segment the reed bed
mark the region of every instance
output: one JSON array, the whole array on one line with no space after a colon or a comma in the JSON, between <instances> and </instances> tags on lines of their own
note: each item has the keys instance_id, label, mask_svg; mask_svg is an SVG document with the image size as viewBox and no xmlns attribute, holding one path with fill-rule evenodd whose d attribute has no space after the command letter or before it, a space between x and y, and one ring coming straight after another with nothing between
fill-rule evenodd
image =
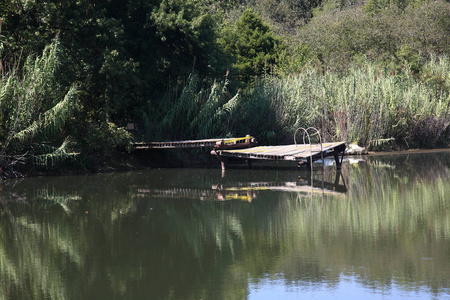
<instances>
[{"instance_id":1,"label":"reed bed","mask_svg":"<svg viewBox=\"0 0 450 300\"><path fill-rule=\"evenodd\" d=\"M434 147L449 143L449 134L448 127L450 123L449 109L450 101L449 89L450 85L450 63L448 57L442 57L431 61L426 65L422 74L416 76L407 65L397 69L379 66L368 63L362 66L351 66L343 73L322 66L310 67L297 74L282 78L267 75L264 81L247 97L252 101L268 102L276 117L273 127L281 128L280 139L292 139L292 133L299 127L313 126L319 128L326 140L344 140L350 142L356 142L365 146L378 146L388 141L394 141L407 147Z\"/></svg>"},{"instance_id":2,"label":"reed bed","mask_svg":"<svg viewBox=\"0 0 450 300\"><path fill-rule=\"evenodd\" d=\"M187 79L179 92L178 87L169 91L160 102L164 104L159 107L148 106L142 113L147 140L158 140L199 139L230 135L229 131L232 114L239 102L239 92L232 95L228 90L229 80L226 78L221 81L215 80L207 84L201 80L197 74L193 73Z\"/></svg>"},{"instance_id":3,"label":"reed bed","mask_svg":"<svg viewBox=\"0 0 450 300\"><path fill-rule=\"evenodd\" d=\"M151 120L146 127L152 129L148 138L178 138L182 139L253 134L261 143L270 144L292 142L296 128L313 126L320 129L325 141L346 141L377 149L392 147L412 148L416 147L427 148L446 146L450 143L450 62L448 56L434 58L424 66L420 74L415 74L408 65L397 67L382 66L367 62L361 65L351 65L344 71L337 71L321 65L306 67L298 73L287 76L279 76L267 74L257 79L252 87L237 93L230 92L228 79L221 81L214 81L208 88L195 74L189 78L181 92L173 91L163 103L168 104L159 109L149 108L144 114L144 120Z\"/></svg>"}]
</instances>

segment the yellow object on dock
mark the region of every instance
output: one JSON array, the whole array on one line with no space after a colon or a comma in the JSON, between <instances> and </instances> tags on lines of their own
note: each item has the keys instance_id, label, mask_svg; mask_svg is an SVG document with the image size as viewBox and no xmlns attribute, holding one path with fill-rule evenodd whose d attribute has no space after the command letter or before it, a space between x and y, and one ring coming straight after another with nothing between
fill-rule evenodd
<instances>
[{"instance_id":1,"label":"yellow object on dock","mask_svg":"<svg viewBox=\"0 0 450 300\"><path fill-rule=\"evenodd\" d=\"M291 145L269 146L257 146L257 142L255 138L249 135L238 138L220 138L196 140L156 142L138 142L134 143L134 149L164 149L187 148L198 148L207 147L212 148L211 154L217 155L221 162L223 170L225 167L225 162L231 159L246 160L250 165L252 160L296 161L300 165L306 164L312 166L312 162L321 158L328 156L333 155L336 161L337 167L340 168L342 161L342 156L346 148L345 142L322 143L319 131L314 128L310 127L306 129L300 128L295 131L304 130L303 142L305 142L305 135L309 141L311 136L307 131L312 130L317 132L313 134L319 136L320 143L316 144L297 144L294 133L294 140L295 144ZM338 158L341 153L341 159Z\"/></svg>"},{"instance_id":2,"label":"yellow object on dock","mask_svg":"<svg viewBox=\"0 0 450 300\"><path fill-rule=\"evenodd\" d=\"M205 147L210 148L216 147L221 148L221 147L226 148L228 147L233 148L238 148L255 146L257 143L254 137L247 135L248 136L237 138L220 138L208 139L194 140L176 141L154 142L138 142L134 143L134 149L164 149L187 148L201 148Z\"/></svg>"}]
</instances>

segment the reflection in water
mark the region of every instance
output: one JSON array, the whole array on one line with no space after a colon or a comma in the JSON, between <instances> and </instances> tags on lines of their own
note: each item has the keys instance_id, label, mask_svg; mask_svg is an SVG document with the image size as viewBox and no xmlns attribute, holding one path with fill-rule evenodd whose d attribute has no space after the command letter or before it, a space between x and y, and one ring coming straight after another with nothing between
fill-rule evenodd
<instances>
[{"instance_id":1,"label":"reflection in water","mask_svg":"<svg viewBox=\"0 0 450 300\"><path fill-rule=\"evenodd\" d=\"M227 170L224 177L216 170L154 170L143 172L50 178L33 178L2 183L0 193L0 284L0 299L256 299L274 294L290 297L321 297L350 298L364 292L374 299L386 297L407 298L414 296L439 299L450 298L450 173L450 154L444 153L370 157L356 164L344 164L340 174L332 167L317 168L313 175L290 170Z\"/></svg>"},{"instance_id":2,"label":"reflection in water","mask_svg":"<svg viewBox=\"0 0 450 300\"><path fill-rule=\"evenodd\" d=\"M257 197L259 191L268 191L293 192L307 195L315 193L322 194L336 194L344 193L348 190L345 185L345 181L341 184L342 175L340 171L335 171L335 177L334 182L329 182L325 181L325 171L324 168L321 180L314 180L314 176L304 179L298 175L297 181L269 181L257 182L237 181L233 182L227 181L215 184L208 188L167 187L164 189L159 188L153 189L146 189L138 188L136 191L136 197L144 197L148 196L170 198L190 198L204 200L242 200L250 202ZM330 170L326 170L329 178ZM224 181L222 177L220 181Z\"/></svg>"}]
</instances>

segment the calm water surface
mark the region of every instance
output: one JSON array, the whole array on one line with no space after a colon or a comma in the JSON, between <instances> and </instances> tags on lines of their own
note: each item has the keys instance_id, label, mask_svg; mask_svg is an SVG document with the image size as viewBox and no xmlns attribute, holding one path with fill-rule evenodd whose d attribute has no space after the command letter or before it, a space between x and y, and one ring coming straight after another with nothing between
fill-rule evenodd
<instances>
[{"instance_id":1,"label":"calm water surface","mask_svg":"<svg viewBox=\"0 0 450 300\"><path fill-rule=\"evenodd\" d=\"M450 151L442 153L376 156L344 162L341 174L332 166L316 166L313 175L290 169L228 169L223 175L220 169L166 169L137 172L51 178L33 178L3 182L0 186L0 299L328 299L450 299Z\"/></svg>"}]
</instances>

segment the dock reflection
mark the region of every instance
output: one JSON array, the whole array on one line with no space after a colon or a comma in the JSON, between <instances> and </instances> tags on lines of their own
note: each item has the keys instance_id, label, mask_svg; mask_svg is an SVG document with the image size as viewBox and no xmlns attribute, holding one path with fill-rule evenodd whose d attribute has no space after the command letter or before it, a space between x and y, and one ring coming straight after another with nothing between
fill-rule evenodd
<instances>
[{"instance_id":1,"label":"dock reflection","mask_svg":"<svg viewBox=\"0 0 450 300\"><path fill-rule=\"evenodd\" d=\"M330 181L330 172L327 174L317 174L316 178L308 173L299 176L290 180L257 181L253 180L246 181L242 180L225 180L227 177L222 177L219 183L204 188L178 187L154 188L137 188L135 196L139 197L183 198L195 198L204 201L219 200L217 201L238 200L250 202L258 197L259 192L272 191L292 193L297 193L306 196L314 194L333 195L345 195L348 190L342 172L336 169L334 179Z\"/></svg>"}]
</instances>

